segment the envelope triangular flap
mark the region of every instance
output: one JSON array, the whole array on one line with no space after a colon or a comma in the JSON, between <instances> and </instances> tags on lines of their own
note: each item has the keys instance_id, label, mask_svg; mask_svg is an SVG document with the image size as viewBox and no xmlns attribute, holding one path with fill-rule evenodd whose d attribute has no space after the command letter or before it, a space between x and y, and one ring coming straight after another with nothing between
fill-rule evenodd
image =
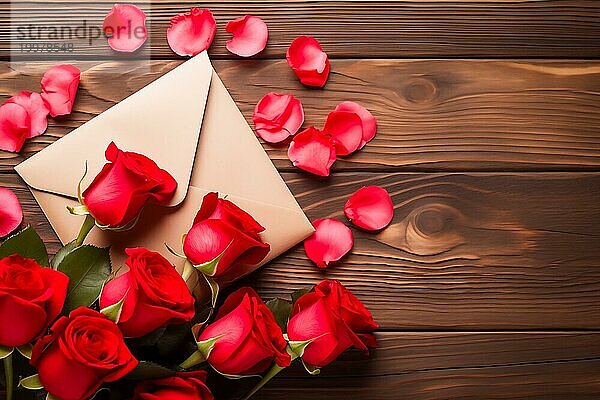
<instances>
[{"instance_id":1,"label":"envelope triangular flap","mask_svg":"<svg viewBox=\"0 0 600 400\"><path fill-rule=\"evenodd\" d=\"M192 170L213 70L207 55L203 52L179 66L81 126L19 165L15 168L29 186L39 190L71 197L76 197L76 186L72 183L78 181L83 174L86 161L88 165L88 174L81 187L86 188L105 163L104 151L110 142L114 141L119 148L143 154L151 158L162 168L166 169L178 181L178 187L170 206L178 205L185 199Z\"/></svg>"}]
</instances>

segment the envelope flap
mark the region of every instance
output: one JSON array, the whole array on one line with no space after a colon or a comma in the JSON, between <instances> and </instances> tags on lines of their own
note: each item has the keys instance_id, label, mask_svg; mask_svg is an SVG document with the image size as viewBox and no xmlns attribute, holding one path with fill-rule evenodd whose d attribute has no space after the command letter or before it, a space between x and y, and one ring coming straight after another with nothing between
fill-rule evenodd
<instances>
[{"instance_id":1,"label":"envelope flap","mask_svg":"<svg viewBox=\"0 0 600 400\"><path fill-rule=\"evenodd\" d=\"M71 197L76 197L76 184L83 174L86 161L88 165L88 174L82 185L85 189L105 164L104 151L110 142L114 141L120 149L144 154L170 173L179 184L170 206L178 205L185 199L192 171L213 70L205 51L182 64L73 131L19 165L15 168L28 185L39 190Z\"/></svg>"}]
</instances>

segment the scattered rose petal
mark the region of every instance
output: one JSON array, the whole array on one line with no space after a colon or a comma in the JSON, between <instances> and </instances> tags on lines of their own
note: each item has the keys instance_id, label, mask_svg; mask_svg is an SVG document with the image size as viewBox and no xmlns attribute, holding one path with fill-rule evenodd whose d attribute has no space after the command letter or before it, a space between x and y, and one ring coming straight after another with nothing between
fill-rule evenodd
<instances>
[{"instance_id":1,"label":"scattered rose petal","mask_svg":"<svg viewBox=\"0 0 600 400\"><path fill-rule=\"evenodd\" d=\"M323 129L324 133L331 136L335 144L337 154L344 156L350 154L358 149L361 143L363 135L362 121L356 113L344 111L332 111L328 116Z\"/></svg>"},{"instance_id":2,"label":"scattered rose petal","mask_svg":"<svg viewBox=\"0 0 600 400\"><path fill-rule=\"evenodd\" d=\"M41 82L42 92L41 96L46 104L52 117L69 114L71 112L80 80L80 71L76 66L65 64L55 66L46 72L43 77Z\"/></svg>"},{"instance_id":3,"label":"scattered rose petal","mask_svg":"<svg viewBox=\"0 0 600 400\"><path fill-rule=\"evenodd\" d=\"M226 31L233 34L233 38L227 41L226 48L232 53L244 57L249 57L257 54L263 50L266 46L268 38L268 30L267 26L261 18L248 15L244 16L228 22L226 25Z\"/></svg>"},{"instance_id":4,"label":"scattered rose petal","mask_svg":"<svg viewBox=\"0 0 600 400\"><path fill-rule=\"evenodd\" d=\"M22 209L18 199L14 193L9 189L0 187L0 237L6 236L19 227L22 221L23 217Z\"/></svg>"},{"instance_id":5,"label":"scattered rose petal","mask_svg":"<svg viewBox=\"0 0 600 400\"><path fill-rule=\"evenodd\" d=\"M113 50L121 52L132 52L140 48L144 43L148 36L146 26L146 15L141 9L134 5L130 4L115 4L109 13L105 18L102 27L103 31L108 38L108 44Z\"/></svg>"},{"instance_id":6,"label":"scattered rose petal","mask_svg":"<svg viewBox=\"0 0 600 400\"><path fill-rule=\"evenodd\" d=\"M365 186L355 192L350 197L344 207L344 213L352 223L361 228L368 230L379 230L385 228L392 221L394 214L394 210L392 201L388 193L385 189L378 186Z\"/></svg>"},{"instance_id":7,"label":"scattered rose petal","mask_svg":"<svg viewBox=\"0 0 600 400\"><path fill-rule=\"evenodd\" d=\"M31 138L43 134L47 128L47 118L49 111L40 94L38 93L26 91L22 91L17 95L10 98L6 103L15 103L20 105L25 108L29 116L31 125L27 138Z\"/></svg>"},{"instance_id":8,"label":"scattered rose petal","mask_svg":"<svg viewBox=\"0 0 600 400\"><path fill-rule=\"evenodd\" d=\"M347 254L353 246L353 236L351 230L341 222L337 220L329 218L314 220L313 225L316 231L308 238L304 242L305 251L307 256L321 268L327 268L331 262L337 261Z\"/></svg>"},{"instance_id":9,"label":"scattered rose petal","mask_svg":"<svg viewBox=\"0 0 600 400\"><path fill-rule=\"evenodd\" d=\"M194 56L209 48L214 38L216 31L216 23L210 10L206 9L191 8L189 12L176 15L171 20L170 26L167 30L167 40L172 50L177 54L181 56Z\"/></svg>"},{"instance_id":10,"label":"scattered rose petal","mask_svg":"<svg viewBox=\"0 0 600 400\"><path fill-rule=\"evenodd\" d=\"M0 150L4 150L12 152L16 152L20 151L27 137L29 136L31 128L29 115L25 107L19 104L11 102L6 102L0 106Z\"/></svg>"},{"instance_id":11,"label":"scattered rose petal","mask_svg":"<svg viewBox=\"0 0 600 400\"><path fill-rule=\"evenodd\" d=\"M322 51L321 45L315 38L308 36L300 36L293 41L287 51L286 56L288 63L303 84L310 86L323 87L327 80L330 70L330 63L326 53Z\"/></svg>"},{"instance_id":12,"label":"scattered rose petal","mask_svg":"<svg viewBox=\"0 0 600 400\"><path fill-rule=\"evenodd\" d=\"M294 165L304 170L320 176L328 176L330 173L330 168L336 159L336 153L334 143L328 136L324 134L312 126L296 135L290 144L288 151L288 156Z\"/></svg>"},{"instance_id":13,"label":"scattered rose petal","mask_svg":"<svg viewBox=\"0 0 600 400\"><path fill-rule=\"evenodd\" d=\"M377 131L377 123L375 117L365 108L359 104L351 101L346 101L339 104L335 109L335 111L347 111L356 113L362 121L363 133L361 144L358 149L361 149L368 142L374 138Z\"/></svg>"},{"instance_id":14,"label":"scattered rose petal","mask_svg":"<svg viewBox=\"0 0 600 400\"><path fill-rule=\"evenodd\" d=\"M252 117L254 122L257 134L266 141L272 143L278 143L295 134L300 128L304 121L304 112L300 100L289 94L279 94L271 92L266 94L257 104Z\"/></svg>"}]
</instances>

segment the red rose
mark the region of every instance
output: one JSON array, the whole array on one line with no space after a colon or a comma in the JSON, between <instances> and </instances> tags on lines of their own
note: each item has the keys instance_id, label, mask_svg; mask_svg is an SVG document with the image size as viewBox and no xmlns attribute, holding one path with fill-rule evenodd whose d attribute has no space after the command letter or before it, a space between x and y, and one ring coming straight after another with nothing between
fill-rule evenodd
<instances>
[{"instance_id":1,"label":"red rose","mask_svg":"<svg viewBox=\"0 0 600 400\"><path fill-rule=\"evenodd\" d=\"M213 192L206 195L191 229L186 236L184 242L184 252L191 263L197 266L214 261L218 258L214 271L204 271L210 275L217 277L227 273L235 272L237 266L258 264L269 253L270 245L263 243L259 233L265 230L255 219L230 201L218 198L218 194Z\"/></svg>"},{"instance_id":2,"label":"red rose","mask_svg":"<svg viewBox=\"0 0 600 400\"><path fill-rule=\"evenodd\" d=\"M287 326L287 333L291 341L302 341L314 339L306 348L302 357L305 362L316 367L322 367L332 362L347 349L352 346L365 351L370 347L377 347L376 339L372 333L378 327L370 313L358 299L338 281L330 280L324 280L316 286L314 291L301 296L294 305L291 316Z\"/></svg>"},{"instance_id":3,"label":"red rose","mask_svg":"<svg viewBox=\"0 0 600 400\"><path fill-rule=\"evenodd\" d=\"M140 154L120 151L112 141L104 154L109 162L103 168L90 185L83 193L83 201L90 213L100 225L113 228L123 228L135 220L148 200L152 200L158 204L165 204L173 197L177 183L169 173L159 168L154 161Z\"/></svg>"},{"instance_id":4,"label":"red rose","mask_svg":"<svg viewBox=\"0 0 600 400\"><path fill-rule=\"evenodd\" d=\"M229 296L221 307L215 321L206 328L199 336L197 341L202 342L215 340L213 348L202 354L207 361L214 369L223 374L234 375L252 375L261 373L271 366L274 360L280 367L287 367L291 361L290 357L286 350L287 345L280 328L277 324L272 313L254 290L247 286L236 291Z\"/></svg>"},{"instance_id":5,"label":"red rose","mask_svg":"<svg viewBox=\"0 0 600 400\"><path fill-rule=\"evenodd\" d=\"M104 286L100 299L100 305L102 309L117 303L125 297L118 325L121 330L126 337L139 337L168 324L175 324L190 321L194 315L194 300L185 282L172 264L160 254L143 248L133 248L125 250L129 257L126 261L129 271L110 281Z\"/></svg>"},{"instance_id":6,"label":"red rose","mask_svg":"<svg viewBox=\"0 0 600 400\"><path fill-rule=\"evenodd\" d=\"M160 399L171 400L213 400L214 398L210 390L206 385L206 371L200 370L186 373L178 373L177 375L151 381L140 382L136 387L133 396L133 400L156 400Z\"/></svg>"},{"instance_id":7,"label":"red rose","mask_svg":"<svg viewBox=\"0 0 600 400\"><path fill-rule=\"evenodd\" d=\"M49 268L42 268L35 260L21 257L15 254L0 260L0 345L8 347L15 347L29 343L42 334L61 312L66 296L69 278L64 274Z\"/></svg>"},{"instance_id":8,"label":"red rose","mask_svg":"<svg viewBox=\"0 0 600 400\"><path fill-rule=\"evenodd\" d=\"M70 313L69 317L63 317L56 321L51 328L51 333L38 340L33 349L31 363L38 371L40 380L44 387L50 394L63 400L77 400L86 399L93 395L104 382L111 382L121 379L135 368L138 363L124 343L123 337L118 327L101 313L84 307L80 307Z\"/></svg>"}]
</instances>

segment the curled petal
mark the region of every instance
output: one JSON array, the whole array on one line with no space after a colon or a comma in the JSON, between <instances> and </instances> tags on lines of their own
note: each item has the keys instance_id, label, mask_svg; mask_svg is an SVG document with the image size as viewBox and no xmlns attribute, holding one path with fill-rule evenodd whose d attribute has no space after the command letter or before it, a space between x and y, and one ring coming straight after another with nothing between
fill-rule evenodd
<instances>
[{"instance_id":1,"label":"curled petal","mask_svg":"<svg viewBox=\"0 0 600 400\"><path fill-rule=\"evenodd\" d=\"M22 209L18 199L14 193L9 189L0 187L0 237L6 236L19 227L22 221L23 217Z\"/></svg>"},{"instance_id":2,"label":"curled petal","mask_svg":"<svg viewBox=\"0 0 600 400\"><path fill-rule=\"evenodd\" d=\"M361 143L363 135L362 121L356 113L344 111L332 111L328 116L323 129L324 133L331 136L335 144L336 151L338 155L348 155L357 150Z\"/></svg>"},{"instance_id":3,"label":"curled petal","mask_svg":"<svg viewBox=\"0 0 600 400\"><path fill-rule=\"evenodd\" d=\"M392 221L394 213L393 204L391 199L388 193L385 189L378 186L365 186L355 192L348 200L344 207L344 213L356 226L368 230L379 230L384 228Z\"/></svg>"},{"instance_id":4,"label":"curled petal","mask_svg":"<svg viewBox=\"0 0 600 400\"><path fill-rule=\"evenodd\" d=\"M322 51L322 47L315 38L308 36L300 36L293 41L287 51L286 56L288 63L303 84L310 86L323 87L327 81L330 70L330 63L327 54Z\"/></svg>"},{"instance_id":5,"label":"curled petal","mask_svg":"<svg viewBox=\"0 0 600 400\"><path fill-rule=\"evenodd\" d=\"M265 95L256 105L253 115L253 119L257 134L266 141L272 143L278 143L295 134L300 128L304 121L304 111L300 100L289 94L279 94L271 92Z\"/></svg>"},{"instance_id":6,"label":"curled petal","mask_svg":"<svg viewBox=\"0 0 600 400\"><path fill-rule=\"evenodd\" d=\"M326 268L332 262L337 261L347 254L353 246L353 236L351 230L341 222L337 220L329 218L314 220L313 225L316 231L307 239L304 242L305 251L307 256L321 268Z\"/></svg>"},{"instance_id":7,"label":"curled petal","mask_svg":"<svg viewBox=\"0 0 600 400\"><path fill-rule=\"evenodd\" d=\"M254 16L247 15L228 22L226 26L226 31L233 34L233 38L227 41L226 46L231 53L244 57L249 57L257 54L265 49L268 38L268 30L267 26L262 19Z\"/></svg>"},{"instance_id":8,"label":"curled petal","mask_svg":"<svg viewBox=\"0 0 600 400\"><path fill-rule=\"evenodd\" d=\"M130 4L115 4L109 13L105 18L102 27L103 31L108 38L108 44L113 50L121 52L133 52L142 46L148 37L146 26L146 15L141 9L134 5Z\"/></svg>"},{"instance_id":9,"label":"curled petal","mask_svg":"<svg viewBox=\"0 0 600 400\"><path fill-rule=\"evenodd\" d=\"M49 111L40 94L26 91L22 91L17 95L10 98L6 103L15 103L20 105L25 108L30 118L31 128L27 137L30 138L43 134L47 128L47 118Z\"/></svg>"},{"instance_id":10,"label":"curled petal","mask_svg":"<svg viewBox=\"0 0 600 400\"><path fill-rule=\"evenodd\" d=\"M16 152L20 151L27 137L29 137L31 128L31 124L29 115L26 109L21 105L16 103L6 102L0 106L0 150L4 150L12 152Z\"/></svg>"},{"instance_id":11,"label":"curled petal","mask_svg":"<svg viewBox=\"0 0 600 400\"><path fill-rule=\"evenodd\" d=\"M351 101L346 101L339 104L335 109L335 111L344 111L353 112L357 114L360 118L362 122L363 132L362 140L359 149L363 147L366 143L370 141L374 138L377 131L377 122L374 116L365 108L359 104Z\"/></svg>"},{"instance_id":12,"label":"curled petal","mask_svg":"<svg viewBox=\"0 0 600 400\"><path fill-rule=\"evenodd\" d=\"M310 127L296 135L290 144L288 151L288 156L293 165L298 167L304 170L320 176L328 176L330 173L330 168L336 159L336 152L334 144L330 137L313 127Z\"/></svg>"},{"instance_id":13,"label":"curled petal","mask_svg":"<svg viewBox=\"0 0 600 400\"><path fill-rule=\"evenodd\" d=\"M177 54L181 56L194 56L209 48L214 38L216 31L216 23L212 13L207 9L191 8L189 12L176 15L171 20L170 26L167 30L167 40L172 50Z\"/></svg>"},{"instance_id":14,"label":"curled petal","mask_svg":"<svg viewBox=\"0 0 600 400\"><path fill-rule=\"evenodd\" d=\"M76 66L66 64L56 66L47 71L44 75L41 82L42 92L41 96L46 104L52 117L59 115L65 115L71 112L80 80L80 71Z\"/></svg>"}]
</instances>

